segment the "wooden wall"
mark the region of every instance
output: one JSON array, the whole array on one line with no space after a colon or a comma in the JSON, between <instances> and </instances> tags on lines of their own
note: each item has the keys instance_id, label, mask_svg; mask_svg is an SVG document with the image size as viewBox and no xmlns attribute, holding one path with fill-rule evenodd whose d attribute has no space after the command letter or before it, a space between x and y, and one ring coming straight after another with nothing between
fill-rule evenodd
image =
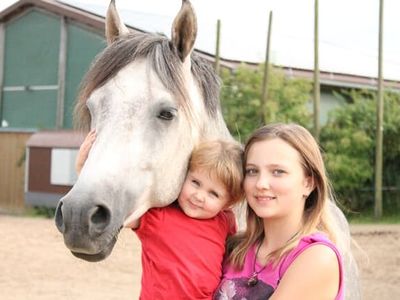
<instances>
[{"instance_id":1,"label":"wooden wall","mask_svg":"<svg viewBox=\"0 0 400 300\"><path fill-rule=\"evenodd\" d=\"M72 186L55 185L51 184L51 148L39 147L30 147L29 154L29 162L28 179L29 177L28 191L33 192L51 193L60 194L67 194L72 187Z\"/></svg>"},{"instance_id":2,"label":"wooden wall","mask_svg":"<svg viewBox=\"0 0 400 300\"><path fill-rule=\"evenodd\" d=\"M0 209L3 210L15 212L21 211L25 208L24 199L25 163L25 146L28 139L32 133L30 132L6 132L0 131Z\"/></svg>"}]
</instances>

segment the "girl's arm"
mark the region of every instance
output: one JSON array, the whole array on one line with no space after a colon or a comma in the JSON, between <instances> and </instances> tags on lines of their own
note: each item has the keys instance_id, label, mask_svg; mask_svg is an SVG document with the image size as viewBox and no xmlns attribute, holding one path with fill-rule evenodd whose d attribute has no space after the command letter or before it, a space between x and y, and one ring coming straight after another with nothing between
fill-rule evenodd
<instances>
[{"instance_id":1,"label":"girl's arm","mask_svg":"<svg viewBox=\"0 0 400 300\"><path fill-rule=\"evenodd\" d=\"M322 300L334 300L339 290L340 278L339 262L335 252L327 246L318 244L318 245L311 246L298 256L292 263L285 273L276 290L269 300L282 300L303 299L311 300L315 299Z\"/></svg>"}]
</instances>

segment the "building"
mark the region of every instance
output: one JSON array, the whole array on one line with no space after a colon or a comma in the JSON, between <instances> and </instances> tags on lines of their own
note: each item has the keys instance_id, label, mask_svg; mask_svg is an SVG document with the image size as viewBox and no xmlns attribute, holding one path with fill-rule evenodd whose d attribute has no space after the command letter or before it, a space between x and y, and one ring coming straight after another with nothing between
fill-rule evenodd
<instances>
[{"instance_id":1,"label":"building","mask_svg":"<svg viewBox=\"0 0 400 300\"><path fill-rule=\"evenodd\" d=\"M51 171L52 159L56 160L58 156L49 154L55 149L77 149L79 143L73 141L67 145L58 143L60 136L69 138L74 135L64 133L73 128L73 108L80 81L94 58L106 45L104 37L105 12L97 13L89 10L82 6L76 7L63 2L52 0L20 0L0 13L0 172L0 207L24 208L24 193L45 193L32 184L39 173L32 170L36 163L48 164ZM339 100L333 97L332 91L344 88L375 88L376 78L326 72L321 72L321 117L326 116L326 111L336 105L340 105ZM288 76L312 78L312 71L282 66ZM51 177L47 177L48 182L41 184L49 189L49 194L60 194L66 192L71 186L71 182L63 182L63 187L55 192L52 187ZM221 66L233 69L240 65L239 61L221 59ZM195 50L209 61L214 63L214 56L201 50ZM400 90L400 82L387 81L386 86ZM32 155L36 148L46 148L46 155ZM40 140L43 136L52 139L46 147L42 147ZM132 27L131 21L126 20L131 29L141 31L142 29ZM37 203L33 199L28 197L28 202L32 204ZM24 166L28 158L27 173ZM32 134L40 133L30 139ZM39 132L45 130L44 136ZM49 202L43 201L49 206Z\"/></svg>"},{"instance_id":2,"label":"building","mask_svg":"<svg viewBox=\"0 0 400 300\"><path fill-rule=\"evenodd\" d=\"M32 206L42 206L53 207L57 204L59 199L68 192L70 188L76 181L77 175L75 171L75 160L78 149L84 139L84 134L68 130L59 130L55 131L39 131L31 135L26 144L25 175L25 203Z\"/></svg>"},{"instance_id":3,"label":"building","mask_svg":"<svg viewBox=\"0 0 400 300\"><path fill-rule=\"evenodd\" d=\"M104 38L104 18L83 11L55 1L45 0L21 0L0 13L0 119L1 123L0 134L0 206L6 209L19 210L24 207L24 188L25 168L25 146L32 134L41 130L61 130L72 129L72 115L75 98L81 80L92 60L106 45ZM41 192L33 183L35 176L42 181L42 176L28 168L26 173L32 175L29 182L30 192ZM37 159L36 164L47 165L48 156L31 154L30 164ZM63 131L52 135L54 148L58 145L59 136L63 136ZM35 144L28 144L28 154L36 149ZM47 182L47 187L53 192L51 182ZM65 184L64 192L70 188L71 184ZM69 144L78 149L78 144Z\"/></svg>"}]
</instances>

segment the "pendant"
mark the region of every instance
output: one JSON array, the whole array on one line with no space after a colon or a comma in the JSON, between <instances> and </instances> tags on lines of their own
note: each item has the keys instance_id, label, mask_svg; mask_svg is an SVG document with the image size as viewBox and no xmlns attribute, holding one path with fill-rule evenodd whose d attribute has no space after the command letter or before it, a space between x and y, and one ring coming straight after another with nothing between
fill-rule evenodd
<instances>
[{"instance_id":1,"label":"pendant","mask_svg":"<svg viewBox=\"0 0 400 300\"><path fill-rule=\"evenodd\" d=\"M249 287L253 287L254 286L258 283L258 279L257 275L258 275L255 271L252 276L248 279L247 284Z\"/></svg>"}]
</instances>

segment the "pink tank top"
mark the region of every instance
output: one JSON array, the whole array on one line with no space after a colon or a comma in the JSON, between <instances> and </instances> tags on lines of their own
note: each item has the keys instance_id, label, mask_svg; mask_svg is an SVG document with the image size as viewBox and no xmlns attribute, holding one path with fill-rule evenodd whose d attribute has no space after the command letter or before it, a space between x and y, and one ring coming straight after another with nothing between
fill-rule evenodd
<instances>
[{"instance_id":1,"label":"pink tank top","mask_svg":"<svg viewBox=\"0 0 400 300\"><path fill-rule=\"evenodd\" d=\"M317 233L303 237L295 248L276 266L268 265L263 271L258 274L258 282L253 285L249 284L249 280L254 271L254 262L256 271L264 268L255 261L256 245L250 248L246 256L244 265L242 270L238 271L229 265L225 265L223 271L224 275L220 284L214 295L214 299L222 300L223 299L235 300L248 299L255 300L268 299L274 292L278 285L280 280L293 261L304 251L311 246L319 244L325 245L332 249L336 254L339 262L340 282L338 293L335 300L344 300L344 294L343 266L341 255L335 245L322 233Z\"/></svg>"}]
</instances>

